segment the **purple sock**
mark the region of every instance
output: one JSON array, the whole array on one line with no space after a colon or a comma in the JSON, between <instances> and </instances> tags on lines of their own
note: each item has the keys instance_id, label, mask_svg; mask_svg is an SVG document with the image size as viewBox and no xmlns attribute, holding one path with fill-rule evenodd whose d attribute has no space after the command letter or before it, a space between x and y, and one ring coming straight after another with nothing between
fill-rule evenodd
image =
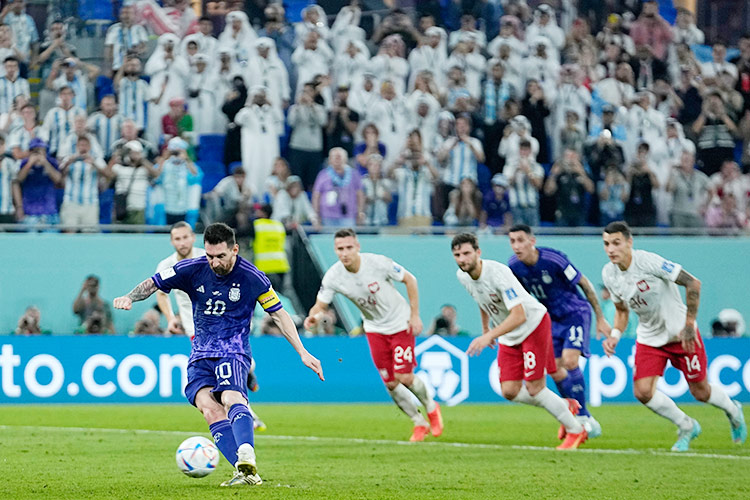
<instances>
[{"instance_id":1,"label":"purple sock","mask_svg":"<svg viewBox=\"0 0 750 500\"><path fill-rule=\"evenodd\" d=\"M231 425L228 420L224 419L209 425L209 429L213 437L215 444L222 454L229 462L233 467L237 460L237 445L233 434Z\"/></svg>"},{"instance_id":2,"label":"purple sock","mask_svg":"<svg viewBox=\"0 0 750 500\"><path fill-rule=\"evenodd\" d=\"M567 393L565 383L566 380L568 380L567 377L561 381L555 381L555 384L559 393L562 398L570 398L571 396Z\"/></svg>"},{"instance_id":3,"label":"purple sock","mask_svg":"<svg viewBox=\"0 0 750 500\"><path fill-rule=\"evenodd\" d=\"M590 414L586 407L585 382L581 369L577 367L573 370L568 370L568 376L562 383L566 385L566 390L570 396L579 402L582 408L579 411L579 415L590 416Z\"/></svg>"},{"instance_id":4,"label":"purple sock","mask_svg":"<svg viewBox=\"0 0 750 500\"><path fill-rule=\"evenodd\" d=\"M254 447L254 434L253 419L246 404L235 404L230 409L228 413L228 417L237 446L247 443Z\"/></svg>"}]
</instances>

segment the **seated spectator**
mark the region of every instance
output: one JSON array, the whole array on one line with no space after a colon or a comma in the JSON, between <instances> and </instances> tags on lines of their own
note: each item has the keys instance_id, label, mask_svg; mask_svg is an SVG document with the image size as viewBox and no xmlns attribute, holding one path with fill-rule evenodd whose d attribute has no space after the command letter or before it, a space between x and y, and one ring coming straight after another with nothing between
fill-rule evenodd
<instances>
[{"instance_id":1,"label":"seated spectator","mask_svg":"<svg viewBox=\"0 0 750 500\"><path fill-rule=\"evenodd\" d=\"M18 171L18 162L12 158L5 155L5 139L0 135L0 224L11 224L17 221L15 217L17 212L13 196L13 187Z\"/></svg>"},{"instance_id":2,"label":"seated spectator","mask_svg":"<svg viewBox=\"0 0 750 500\"><path fill-rule=\"evenodd\" d=\"M65 158L60 165L60 170L65 180L65 187L62 205L60 209L60 221L62 225L75 225L94 226L99 224L99 176L109 176L110 172L101 158L94 156L89 139L85 134L77 137L77 150Z\"/></svg>"},{"instance_id":3,"label":"seated spectator","mask_svg":"<svg viewBox=\"0 0 750 500\"><path fill-rule=\"evenodd\" d=\"M624 220L625 203L629 200L629 185L617 164L611 164L606 167L604 174L604 179L598 182L599 212L600 216L599 225L605 226L611 222Z\"/></svg>"},{"instance_id":4,"label":"seated spectator","mask_svg":"<svg viewBox=\"0 0 750 500\"><path fill-rule=\"evenodd\" d=\"M495 174L491 180L492 189L483 195L482 209L480 217L480 229L489 228L496 230L503 228L507 229L513 223L508 194L509 183L507 178L502 174Z\"/></svg>"},{"instance_id":5,"label":"seated spectator","mask_svg":"<svg viewBox=\"0 0 750 500\"><path fill-rule=\"evenodd\" d=\"M116 177L115 188L115 215L117 221L127 224L145 224L146 195L152 179L156 178L159 174L150 161L145 157L143 145L137 140L133 140L123 145L121 154L116 152L113 156L108 166ZM124 198L122 210L116 205L118 196Z\"/></svg>"},{"instance_id":6,"label":"seated spectator","mask_svg":"<svg viewBox=\"0 0 750 500\"><path fill-rule=\"evenodd\" d=\"M84 281L80 290L73 303L72 310L80 318L80 325L78 333L92 334L111 333L115 333L109 301L103 299L99 296L100 284L99 278L94 275L88 275Z\"/></svg>"},{"instance_id":7,"label":"seated spectator","mask_svg":"<svg viewBox=\"0 0 750 500\"><path fill-rule=\"evenodd\" d=\"M384 177L383 172L383 158L379 155L372 155L368 160L366 165L368 173L362 180L362 187L365 199L364 210L365 214L364 225L380 227L388 224L388 207L392 199L392 194L393 188L389 179Z\"/></svg>"},{"instance_id":8,"label":"seated spectator","mask_svg":"<svg viewBox=\"0 0 750 500\"><path fill-rule=\"evenodd\" d=\"M49 334L50 330L43 330L40 323L41 317L40 310L35 306L28 306L21 317L18 320L16 329L13 333L17 335L26 335Z\"/></svg>"},{"instance_id":9,"label":"seated spectator","mask_svg":"<svg viewBox=\"0 0 750 500\"><path fill-rule=\"evenodd\" d=\"M56 188L62 186L63 180L57 161L47 152L47 145L43 140L36 138L31 140L29 146L30 152L29 156L21 161L16 180L20 188L20 198L23 202L16 204L17 219L27 225L50 224L57 224L59 220L56 199Z\"/></svg>"},{"instance_id":10,"label":"seated spectator","mask_svg":"<svg viewBox=\"0 0 750 500\"><path fill-rule=\"evenodd\" d=\"M656 225L656 208L652 192L659 187L658 180L648 164L647 157L649 148L647 143L642 143L638 148L638 155L636 159L626 171L626 176L629 186L629 197L625 207L625 219L629 225L636 227L652 227Z\"/></svg>"},{"instance_id":11,"label":"seated spectator","mask_svg":"<svg viewBox=\"0 0 750 500\"><path fill-rule=\"evenodd\" d=\"M704 217L707 206L711 198L711 191L709 178L702 172L695 168L695 157L691 152L685 151L681 155L680 164L674 167L667 185L667 191L673 195L673 203L671 211L671 227L676 228L695 228L704 227Z\"/></svg>"},{"instance_id":12,"label":"seated spectator","mask_svg":"<svg viewBox=\"0 0 750 500\"><path fill-rule=\"evenodd\" d=\"M705 221L707 227L712 228L739 229L746 229L748 226L748 221L746 213L739 209L737 205L737 201L733 193L726 193L721 199L719 203L712 203L706 211Z\"/></svg>"},{"instance_id":13,"label":"seated spectator","mask_svg":"<svg viewBox=\"0 0 750 500\"><path fill-rule=\"evenodd\" d=\"M354 146L353 153L355 161L355 165L361 175L367 174L366 164L369 157L374 154L378 154L385 159L386 147L379 139L380 136L378 127L373 123L367 123L362 130L363 141L358 143Z\"/></svg>"},{"instance_id":14,"label":"seated spectator","mask_svg":"<svg viewBox=\"0 0 750 500\"><path fill-rule=\"evenodd\" d=\"M312 224L313 228L317 230L320 226L318 217L308 197L303 188L301 180L298 176L289 176L286 181L285 188L278 191L273 201L273 218L283 223L288 230L292 230L301 224Z\"/></svg>"},{"instance_id":15,"label":"seated spectator","mask_svg":"<svg viewBox=\"0 0 750 500\"><path fill-rule=\"evenodd\" d=\"M465 177L461 181L458 188L450 192L450 204L444 215L443 220L446 226L474 226L478 225L482 204L482 196L473 179L469 177Z\"/></svg>"},{"instance_id":16,"label":"seated spectator","mask_svg":"<svg viewBox=\"0 0 750 500\"><path fill-rule=\"evenodd\" d=\"M279 190L284 189L287 180L292 174L287 160L282 157L278 157L274 161L271 174L266 180L265 189L266 187L266 194L270 202L274 199Z\"/></svg>"},{"instance_id":17,"label":"seated spectator","mask_svg":"<svg viewBox=\"0 0 750 500\"><path fill-rule=\"evenodd\" d=\"M364 221L364 196L361 177L358 171L347 164L347 156L346 151L340 148L334 148L329 151L328 164L317 176L312 192L312 204L323 226L332 227L341 227L354 226Z\"/></svg>"},{"instance_id":18,"label":"seated spectator","mask_svg":"<svg viewBox=\"0 0 750 500\"><path fill-rule=\"evenodd\" d=\"M187 153L188 144L179 137L172 137L167 146L167 154L161 158L157 170L158 174L157 181L161 183L164 190L164 203L166 215L166 223L171 225L184 220L188 209L188 174L197 175L197 169Z\"/></svg>"},{"instance_id":19,"label":"seated spectator","mask_svg":"<svg viewBox=\"0 0 750 500\"><path fill-rule=\"evenodd\" d=\"M470 336L471 334L467 331L462 329L457 323L457 312L455 306L450 304L446 304L440 307L440 314L434 318L432 322L425 332L426 335L437 335L450 337L461 336Z\"/></svg>"},{"instance_id":20,"label":"seated spectator","mask_svg":"<svg viewBox=\"0 0 750 500\"><path fill-rule=\"evenodd\" d=\"M505 165L504 173L510 183L509 200L514 224L526 224L533 227L539 225L540 218L539 207L539 192L543 186L544 178L544 168L533 159L531 142L524 140L519 143L519 153L512 162Z\"/></svg>"},{"instance_id":21,"label":"seated spectator","mask_svg":"<svg viewBox=\"0 0 750 500\"><path fill-rule=\"evenodd\" d=\"M165 331L160 327L160 315L158 311L152 308L147 310L135 324L133 331L133 335L164 335ZM182 327L180 323L180 328Z\"/></svg>"},{"instance_id":22,"label":"seated spectator","mask_svg":"<svg viewBox=\"0 0 750 500\"><path fill-rule=\"evenodd\" d=\"M440 175L429 153L424 150L419 130L415 129L408 136L406 146L394 163L389 174L395 180L398 197L397 217L399 226L428 226L432 224L433 216L431 209L431 197L434 191L434 186Z\"/></svg>"},{"instance_id":23,"label":"seated spectator","mask_svg":"<svg viewBox=\"0 0 750 500\"><path fill-rule=\"evenodd\" d=\"M248 206L253 196L244 185L246 175L243 167L239 165L233 169L232 175L223 178L210 192L203 194L206 204L204 213L206 217L206 225L216 222L223 222L234 228L239 228L248 224L250 214Z\"/></svg>"},{"instance_id":24,"label":"seated spectator","mask_svg":"<svg viewBox=\"0 0 750 500\"><path fill-rule=\"evenodd\" d=\"M544 191L547 196L555 196L557 208L556 214L557 224L564 227L578 227L584 225L586 213L586 194L595 193L595 185L586 172L580 160L578 152L572 149L568 149L563 152L563 158L554 164L544 186Z\"/></svg>"}]
</instances>

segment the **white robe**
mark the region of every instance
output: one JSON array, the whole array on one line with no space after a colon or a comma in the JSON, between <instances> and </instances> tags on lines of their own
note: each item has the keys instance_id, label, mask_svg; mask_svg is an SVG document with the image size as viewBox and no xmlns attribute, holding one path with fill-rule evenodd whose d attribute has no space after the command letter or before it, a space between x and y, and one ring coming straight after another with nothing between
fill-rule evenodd
<instances>
[{"instance_id":1,"label":"white robe","mask_svg":"<svg viewBox=\"0 0 750 500\"><path fill-rule=\"evenodd\" d=\"M271 174L274 160L280 155L279 140L283 125L283 117L270 105L259 106L255 104L250 104L239 111L236 116L234 122L241 127L241 148L242 162L246 175L244 186L250 189L253 196L259 198L264 194L266 180Z\"/></svg>"},{"instance_id":2,"label":"white robe","mask_svg":"<svg viewBox=\"0 0 750 500\"><path fill-rule=\"evenodd\" d=\"M297 85L295 91L295 96L299 94L303 88L305 83L312 81L315 76L319 74L327 75L333 58L333 54L330 48L323 42L319 40L316 50L306 50L303 45L298 46L293 53L291 58L293 63L297 68Z\"/></svg>"},{"instance_id":3,"label":"white robe","mask_svg":"<svg viewBox=\"0 0 750 500\"><path fill-rule=\"evenodd\" d=\"M388 165L393 162L401 151L405 142L409 124L409 114L404 102L403 98L397 97L389 101L380 98L372 107L371 115L367 118L376 124L380 133L379 137L380 141L386 146L386 151L384 164Z\"/></svg>"},{"instance_id":4,"label":"white robe","mask_svg":"<svg viewBox=\"0 0 750 500\"><path fill-rule=\"evenodd\" d=\"M225 122L222 118L221 106L225 97L221 93L221 86L216 75L207 68L200 74L195 68L190 73L187 84L188 95L197 91L199 96L188 98L189 113L194 117L194 131L196 135L209 134L220 134L225 133Z\"/></svg>"},{"instance_id":5,"label":"white robe","mask_svg":"<svg viewBox=\"0 0 750 500\"><path fill-rule=\"evenodd\" d=\"M390 80L393 84L396 91L397 95L403 95L406 87L406 79L409 73L409 64L406 59L399 57L392 57L382 54L380 54L373 57L370 61L370 69L381 81Z\"/></svg>"}]
</instances>

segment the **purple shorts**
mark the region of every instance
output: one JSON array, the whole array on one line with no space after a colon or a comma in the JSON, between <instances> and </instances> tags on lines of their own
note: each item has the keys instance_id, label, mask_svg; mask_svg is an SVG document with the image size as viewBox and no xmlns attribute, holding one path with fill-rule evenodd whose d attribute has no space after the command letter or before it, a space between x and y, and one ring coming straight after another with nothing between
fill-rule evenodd
<instances>
[{"instance_id":1,"label":"purple shorts","mask_svg":"<svg viewBox=\"0 0 750 500\"><path fill-rule=\"evenodd\" d=\"M555 358L561 358L563 349L574 349L579 350L584 357L590 357L590 351L589 347L590 339L591 312L585 311L567 318L563 321L558 322L552 321L552 337L554 354Z\"/></svg>"},{"instance_id":2,"label":"purple shorts","mask_svg":"<svg viewBox=\"0 0 750 500\"><path fill-rule=\"evenodd\" d=\"M221 403L221 393L226 390L231 390L239 392L247 397L247 382L250 365L245 359L234 357L224 357L220 358L204 358L193 361L187 366L187 378L188 382L185 388L185 394L190 404L195 405L195 398L198 391L204 387L211 387L211 391L217 402Z\"/></svg>"}]
</instances>

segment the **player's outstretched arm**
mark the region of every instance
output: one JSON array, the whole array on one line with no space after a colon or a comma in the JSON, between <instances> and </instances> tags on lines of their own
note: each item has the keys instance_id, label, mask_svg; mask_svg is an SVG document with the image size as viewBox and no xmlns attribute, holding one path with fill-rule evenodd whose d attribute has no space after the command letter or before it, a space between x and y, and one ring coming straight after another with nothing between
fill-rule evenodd
<instances>
[{"instance_id":1,"label":"player's outstretched arm","mask_svg":"<svg viewBox=\"0 0 750 500\"><path fill-rule=\"evenodd\" d=\"M596 292L590 281L587 279L585 275L581 274L578 284L584 293L587 300L593 308L596 318L596 323L597 339L599 339L602 333L606 338L611 332L612 328L607 321L600 306Z\"/></svg>"},{"instance_id":2,"label":"player's outstretched arm","mask_svg":"<svg viewBox=\"0 0 750 500\"><path fill-rule=\"evenodd\" d=\"M321 314L328 310L329 304L326 303L318 299L315 304L310 310L307 317L305 319L303 325L306 330L310 331L318 322Z\"/></svg>"},{"instance_id":3,"label":"player's outstretched arm","mask_svg":"<svg viewBox=\"0 0 750 500\"><path fill-rule=\"evenodd\" d=\"M406 270L404 274L403 282L406 286L411 312L409 323L409 329L412 335L417 336L423 331L423 324L419 314L419 300L418 283L416 277Z\"/></svg>"},{"instance_id":4,"label":"player's outstretched arm","mask_svg":"<svg viewBox=\"0 0 750 500\"><path fill-rule=\"evenodd\" d=\"M691 353L695 350L695 342L697 335L695 329L695 322L700 301L701 282L684 269L680 271L675 283L686 288L686 303L687 309L685 326L680 335L683 348Z\"/></svg>"},{"instance_id":5,"label":"player's outstretched arm","mask_svg":"<svg viewBox=\"0 0 750 500\"><path fill-rule=\"evenodd\" d=\"M130 310L133 302L144 300L153 294L157 289L157 288L152 278L148 278L135 287L131 292L124 296L118 297L114 299L113 304L114 308L119 309Z\"/></svg>"},{"instance_id":6,"label":"player's outstretched arm","mask_svg":"<svg viewBox=\"0 0 750 500\"><path fill-rule=\"evenodd\" d=\"M310 354L304 347L298 334L297 329L292 319L284 309L279 310L269 313L277 327L278 327L286 339L300 356L302 363L315 372L319 376L320 380L325 380L323 373L322 366L319 360Z\"/></svg>"},{"instance_id":7,"label":"player's outstretched arm","mask_svg":"<svg viewBox=\"0 0 750 500\"><path fill-rule=\"evenodd\" d=\"M614 326L603 342L603 349L608 357L614 354L615 350L623 331L627 328L629 317L629 308L624 302L615 302L615 311Z\"/></svg>"}]
</instances>

